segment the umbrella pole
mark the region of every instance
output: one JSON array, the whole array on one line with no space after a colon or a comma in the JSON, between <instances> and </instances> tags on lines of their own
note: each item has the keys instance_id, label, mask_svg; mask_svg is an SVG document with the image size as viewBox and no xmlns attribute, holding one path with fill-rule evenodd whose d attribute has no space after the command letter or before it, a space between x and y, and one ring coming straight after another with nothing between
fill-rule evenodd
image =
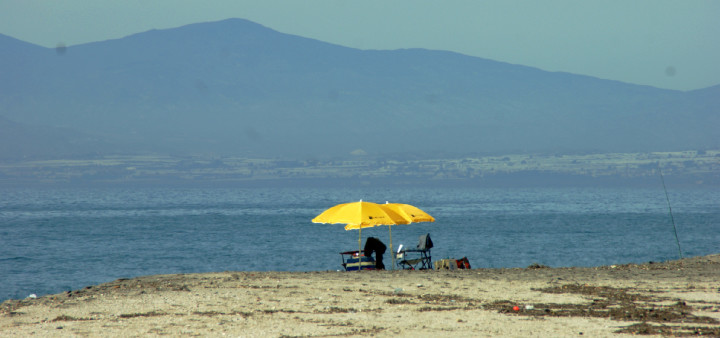
<instances>
[{"instance_id":1,"label":"umbrella pole","mask_svg":"<svg viewBox=\"0 0 720 338\"><path fill-rule=\"evenodd\" d=\"M361 235L361 231L362 227L360 225L359 232L358 246L359 245L358 255L359 271L362 270L362 266L361 251L362 244Z\"/></svg>"},{"instance_id":2,"label":"umbrella pole","mask_svg":"<svg viewBox=\"0 0 720 338\"><path fill-rule=\"evenodd\" d=\"M392 237L391 225L388 226L389 230L389 240L391 259L392 257L391 261L392 263L391 270L394 270L396 256L393 250Z\"/></svg>"}]
</instances>

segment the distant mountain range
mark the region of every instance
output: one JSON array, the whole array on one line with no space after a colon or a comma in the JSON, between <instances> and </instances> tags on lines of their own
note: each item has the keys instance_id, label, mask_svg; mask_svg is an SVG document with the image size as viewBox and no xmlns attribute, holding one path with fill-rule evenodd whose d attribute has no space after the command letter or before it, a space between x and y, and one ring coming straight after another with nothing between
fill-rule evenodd
<instances>
[{"instance_id":1,"label":"distant mountain range","mask_svg":"<svg viewBox=\"0 0 720 338\"><path fill-rule=\"evenodd\" d=\"M124 153L205 154L300 158L342 157L353 153L438 157L450 154L557 152L630 152L720 148L720 86L686 92L630 84L567 73L552 72L444 51L417 49L389 50L359 50L278 32L247 20L231 19L218 22L194 24L172 29L154 30L118 39L60 48L43 48L0 34L0 159L71 157Z\"/></svg>"}]
</instances>

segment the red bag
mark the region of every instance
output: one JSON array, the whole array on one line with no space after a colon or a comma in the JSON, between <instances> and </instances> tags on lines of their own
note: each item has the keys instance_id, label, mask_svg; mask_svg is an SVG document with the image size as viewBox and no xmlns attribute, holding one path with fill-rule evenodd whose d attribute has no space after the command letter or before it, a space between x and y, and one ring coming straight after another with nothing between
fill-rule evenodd
<instances>
[{"instance_id":1,"label":"red bag","mask_svg":"<svg viewBox=\"0 0 720 338\"><path fill-rule=\"evenodd\" d=\"M469 261L466 256L461 259L457 260L457 265L459 269L470 269L470 266Z\"/></svg>"}]
</instances>

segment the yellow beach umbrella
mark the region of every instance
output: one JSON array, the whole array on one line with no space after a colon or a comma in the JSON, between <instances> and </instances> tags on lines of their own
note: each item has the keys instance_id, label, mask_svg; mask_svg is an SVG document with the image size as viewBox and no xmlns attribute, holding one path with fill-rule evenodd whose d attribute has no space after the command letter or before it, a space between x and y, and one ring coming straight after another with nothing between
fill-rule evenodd
<instances>
[{"instance_id":1,"label":"yellow beach umbrella","mask_svg":"<svg viewBox=\"0 0 720 338\"><path fill-rule=\"evenodd\" d=\"M435 221L434 217L433 217L424 211L412 205L407 204L395 203L386 203L387 204L382 204L382 207L389 209L400 215L407 220L412 223L419 222L433 222Z\"/></svg>"},{"instance_id":2,"label":"yellow beach umbrella","mask_svg":"<svg viewBox=\"0 0 720 338\"><path fill-rule=\"evenodd\" d=\"M336 205L326 210L312 220L313 223L346 224L345 230L359 229L359 246L358 255L362 250L362 241L361 232L362 228L373 227L381 225L407 224L411 222L394 211L379 204L370 202L366 202L362 201Z\"/></svg>"},{"instance_id":3,"label":"yellow beach umbrella","mask_svg":"<svg viewBox=\"0 0 720 338\"><path fill-rule=\"evenodd\" d=\"M390 210L400 215L404 218L410 223L425 222L433 222L435 221L434 217L433 217L424 211L412 205L407 204L395 203L390 203L386 202L386 204L382 204L381 206L388 210ZM392 265L394 270L395 262L395 254L393 250L392 239L391 225L389 225L389 233L390 249L392 260Z\"/></svg>"}]
</instances>

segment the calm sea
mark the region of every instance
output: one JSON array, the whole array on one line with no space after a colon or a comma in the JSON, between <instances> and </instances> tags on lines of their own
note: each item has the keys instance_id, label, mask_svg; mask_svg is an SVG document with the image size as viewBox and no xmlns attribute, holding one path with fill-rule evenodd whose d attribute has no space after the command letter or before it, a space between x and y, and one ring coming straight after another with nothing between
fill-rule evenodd
<instances>
[{"instance_id":1,"label":"calm sea","mask_svg":"<svg viewBox=\"0 0 720 338\"><path fill-rule=\"evenodd\" d=\"M535 189L307 189L303 188L273 189L163 189L5 189L0 197L0 300L60 292L123 278L154 274L185 273L237 270L270 270L305 271L341 269L339 252L356 249L358 245L358 231L345 231L342 225L313 224L310 219L335 204L362 200L383 203L387 201L413 204L433 215L437 221L392 227L393 245L414 246L421 234L430 233L435 245L432 251L433 259L468 257L472 267L524 267L536 263L552 266L592 266L678 259L678 249L665 195L660 186L656 189L539 188ZM682 252L687 257L720 252L720 190L673 190L669 193ZM362 230L363 239L373 235L389 245L389 232L387 226Z\"/></svg>"}]
</instances>

